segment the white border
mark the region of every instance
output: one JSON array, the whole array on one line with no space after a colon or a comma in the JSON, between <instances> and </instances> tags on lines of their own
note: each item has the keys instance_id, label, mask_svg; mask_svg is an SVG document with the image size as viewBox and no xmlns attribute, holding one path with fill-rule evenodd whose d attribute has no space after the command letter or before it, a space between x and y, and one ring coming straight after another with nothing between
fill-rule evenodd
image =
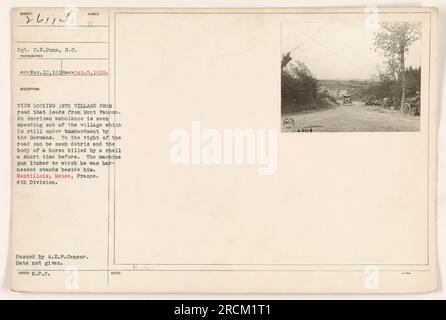
<instances>
[{"instance_id":1,"label":"white border","mask_svg":"<svg viewBox=\"0 0 446 320\"><path fill-rule=\"evenodd\" d=\"M133 0L132 2L119 0L43 0L25 1L1 0L0 5L0 46L2 53L0 57L0 227L0 300L9 299L155 299L446 299L445 279L446 271L446 143L446 117L441 107L446 98L445 72L446 68L445 61L446 42L441 35L446 33L446 2L442 0L419 1L385 0L370 1L358 0L298 0L292 1L276 0L272 1L264 0L220 0L196 1L166 0ZM10 45L10 8L15 7L28 7L51 6L55 7L68 6L91 7L236 7L337 7L361 6L365 7L369 5L386 6L417 6L436 7L440 8L439 33L439 49L438 74L439 104L438 169L438 202L437 209L438 247L440 278L440 284L437 292L426 294L398 295L275 295L268 294L258 295L227 295L215 294L211 295L169 294L44 294L18 293L10 291L9 245L10 215Z\"/></svg>"}]
</instances>

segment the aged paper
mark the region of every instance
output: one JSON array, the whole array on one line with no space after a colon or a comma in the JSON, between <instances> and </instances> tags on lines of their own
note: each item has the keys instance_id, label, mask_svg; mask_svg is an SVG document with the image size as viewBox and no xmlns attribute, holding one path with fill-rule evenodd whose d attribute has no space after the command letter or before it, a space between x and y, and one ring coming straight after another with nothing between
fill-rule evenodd
<instances>
[{"instance_id":1,"label":"aged paper","mask_svg":"<svg viewBox=\"0 0 446 320\"><path fill-rule=\"evenodd\" d=\"M63 292L168 292L341 293L405 293L433 291L437 287L435 202L436 196L436 118L437 10L430 8L268 9L147 9L73 8L17 8L11 11L12 31L12 221L12 290L22 291Z\"/></svg>"}]
</instances>

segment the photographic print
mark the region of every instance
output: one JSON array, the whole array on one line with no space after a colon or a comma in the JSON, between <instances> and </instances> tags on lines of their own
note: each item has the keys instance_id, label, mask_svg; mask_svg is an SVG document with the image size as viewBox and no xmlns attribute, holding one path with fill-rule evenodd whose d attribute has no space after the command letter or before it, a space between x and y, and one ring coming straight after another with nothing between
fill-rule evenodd
<instances>
[{"instance_id":1,"label":"photographic print","mask_svg":"<svg viewBox=\"0 0 446 320\"><path fill-rule=\"evenodd\" d=\"M362 23L283 23L281 38L281 122L282 132L398 132L419 131L421 110L420 99L421 65L421 22L382 22L372 28Z\"/></svg>"}]
</instances>

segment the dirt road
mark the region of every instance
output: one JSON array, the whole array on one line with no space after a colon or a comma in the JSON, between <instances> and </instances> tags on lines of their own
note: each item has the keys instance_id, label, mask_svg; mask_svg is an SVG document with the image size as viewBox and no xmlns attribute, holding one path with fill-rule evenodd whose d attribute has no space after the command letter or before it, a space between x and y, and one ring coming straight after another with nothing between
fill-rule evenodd
<instances>
[{"instance_id":1,"label":"dirt road","mask_svg":"<svg viewBox=\"0 0 446 320\"><path fill-rule=\"evenodd\" d=\"M340 105L327 109L315 111L311 111L290 115L282 116L282 131L287 132L303 131L338 132L353 132L357 131L361 132L380 131L419 131L420 123L420 116L413 117L409 115L402 114L401 112L387 109L377 106L365 106L363 102L354 101L352 105Z\"/></svg>"}]
</instances>

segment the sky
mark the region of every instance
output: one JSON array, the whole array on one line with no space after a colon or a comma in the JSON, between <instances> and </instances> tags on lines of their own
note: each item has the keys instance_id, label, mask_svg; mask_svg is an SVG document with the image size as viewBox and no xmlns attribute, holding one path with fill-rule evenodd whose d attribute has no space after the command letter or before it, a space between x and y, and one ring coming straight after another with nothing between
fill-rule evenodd
<instances>
[{"instance_id":1,"label":"sky","mask_svg":"<svg viewBox=\"0 0 446 320\"><path fill-rule=\"evenodd\" d=\"M366 28L363 23L287 23L282 25L282 32L281 41L282 55L292 50L291 58L304 62L314 75L319 79L369 79L378 74L377 68L385 70L384 61L381 53L374 51L373 41L374 37L374 30ZM411 66L418 67L421 63L421 41L419 40L412 44L406 57L406 67Z\"/></svg>"}]
</instances>

